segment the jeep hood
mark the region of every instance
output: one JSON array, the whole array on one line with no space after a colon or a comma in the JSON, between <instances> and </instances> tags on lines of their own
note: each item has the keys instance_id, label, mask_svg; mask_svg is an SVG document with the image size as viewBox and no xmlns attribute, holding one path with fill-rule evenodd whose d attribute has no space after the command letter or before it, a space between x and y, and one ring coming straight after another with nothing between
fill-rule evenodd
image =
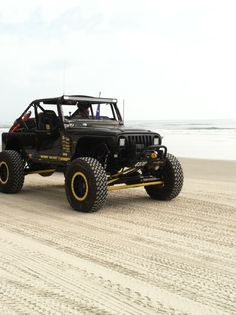
<instances>
[{"instance_id":1,"label":"jeep hood","mask_svg":"<svg viewBox=\"0 0 236 315\"><path fill-rule=\"evenodd\" d=\"M86 124L88 125L83 125L79 126L77 125L73 127L70 127L66 128L66 132L72 134L79 134L77 135L85 134L94 134L98 135L103 134L111 135L130 134L157 134L156 132L153 132L149 130L133 128L129 128L121 125L115 125L107 126L109 125L104 125Z\"/></svg>"}]
</instances>

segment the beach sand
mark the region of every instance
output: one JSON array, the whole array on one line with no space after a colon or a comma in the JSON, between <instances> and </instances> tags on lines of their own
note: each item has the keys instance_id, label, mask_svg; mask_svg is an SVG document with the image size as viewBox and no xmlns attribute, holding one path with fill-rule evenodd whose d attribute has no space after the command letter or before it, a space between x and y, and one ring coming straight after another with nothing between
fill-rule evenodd
<instances>
[{"instance_id":1,"label":"beach sand","mask_svg":"<svg viewBox=\"0 0 236 315\"><path fill-rule=\"evenodd\" d=\"M173 314L177 315L192 314L236 314L235 296L236 286L235 234L236 228L236 162L181 159L185 175L185 181L183 190L179 197L170 202L157 202L150 199L142 188L110 192L105 207L95 214L85 214L74 211L68 205L64 191L63 176L58 174L48 178L32 175L27 177L23 191L16 195L0 195L0 315L15 314L102 314Z\"/></svg>"}]
</instances>

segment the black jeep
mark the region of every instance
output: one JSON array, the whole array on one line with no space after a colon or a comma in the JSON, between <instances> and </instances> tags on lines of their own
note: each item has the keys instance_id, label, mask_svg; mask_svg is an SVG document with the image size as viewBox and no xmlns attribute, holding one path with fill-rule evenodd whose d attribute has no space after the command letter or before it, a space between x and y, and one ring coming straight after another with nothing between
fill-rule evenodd
<instances>
[{"instance_id":1,"label":"black jeep","mask_svg":"<svg viewBox=\"0 0 236 315\"><path fill-rule=\"evenodd\" d=\"M94 212L103 206L106 200L108 190L115 190L143 186L151 198L159 200L170 200L174 198L180 193L183 183L183 173L179 161L172 155L167 152L167 148L162 145L162 137L157 133L140 129L129 129L124 127L121 115L118 108L116 99L74 95L60 97L34 100L13 124L8 133L2 133L2 141L3 147L0 153L0 191L4 193L17 193L22 189L25 175L37 173L43 176L49 176L56 172L63 172L65 176L65 187L67 198L72 208L85 212Z\"/></svg>"}]
</instances>

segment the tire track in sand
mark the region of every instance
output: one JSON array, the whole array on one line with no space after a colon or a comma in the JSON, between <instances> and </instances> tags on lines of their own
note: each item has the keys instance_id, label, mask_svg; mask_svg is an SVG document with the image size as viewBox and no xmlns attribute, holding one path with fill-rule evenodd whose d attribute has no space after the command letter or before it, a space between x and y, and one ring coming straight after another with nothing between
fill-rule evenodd
<instances>
[{"instance_id":1,"label":"tire track in sand","mask_svg":"<svg viewBox=\"0 0 236 315\"><path fill-rule=\"evenodd\" d=\"M25 192L16 196L10 196L5 200L1 199L0 218L0 244L1 248L0 261L0 313L23 314L199 314L235 314L235 253L234 249L235 229L235 207L211 200L207 192L197 193L195 200L192 193L183 192L181 197L170 203L154 202L147 198L142 190L136 190L111 194L105 207L100 212L90 215L76 213L68 208L57 177L51 183L48 191L43 189L42 181L36 179L33 188L26 184ZM32 194L38 194L39 198L35 198L32 205ZM16 201L20 205L15 209Z\"/></svg>"}]
</instances>

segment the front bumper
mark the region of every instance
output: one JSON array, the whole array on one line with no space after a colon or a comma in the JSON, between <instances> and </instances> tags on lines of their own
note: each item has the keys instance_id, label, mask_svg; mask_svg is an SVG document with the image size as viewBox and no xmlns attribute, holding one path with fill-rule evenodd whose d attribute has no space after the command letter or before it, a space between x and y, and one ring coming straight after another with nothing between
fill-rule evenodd
<instances>
[{"instance_id":1,"label":"front bumper","mask_svg":"<svg viewBox=\"0 0 236 315\"><path fill-rule=\"evenodd\" d=\"M165 160L167 152L167 148L165 146L161 145L150 145L146 147L137 145L138 144L132 144L134 145L129 145L128 147L121 149L118 155L118 158L121 163L123 167L130 167L138 163L142 163L146 162L151 163L159 161L160 162Z\"/></svg>"}]
</instances>

